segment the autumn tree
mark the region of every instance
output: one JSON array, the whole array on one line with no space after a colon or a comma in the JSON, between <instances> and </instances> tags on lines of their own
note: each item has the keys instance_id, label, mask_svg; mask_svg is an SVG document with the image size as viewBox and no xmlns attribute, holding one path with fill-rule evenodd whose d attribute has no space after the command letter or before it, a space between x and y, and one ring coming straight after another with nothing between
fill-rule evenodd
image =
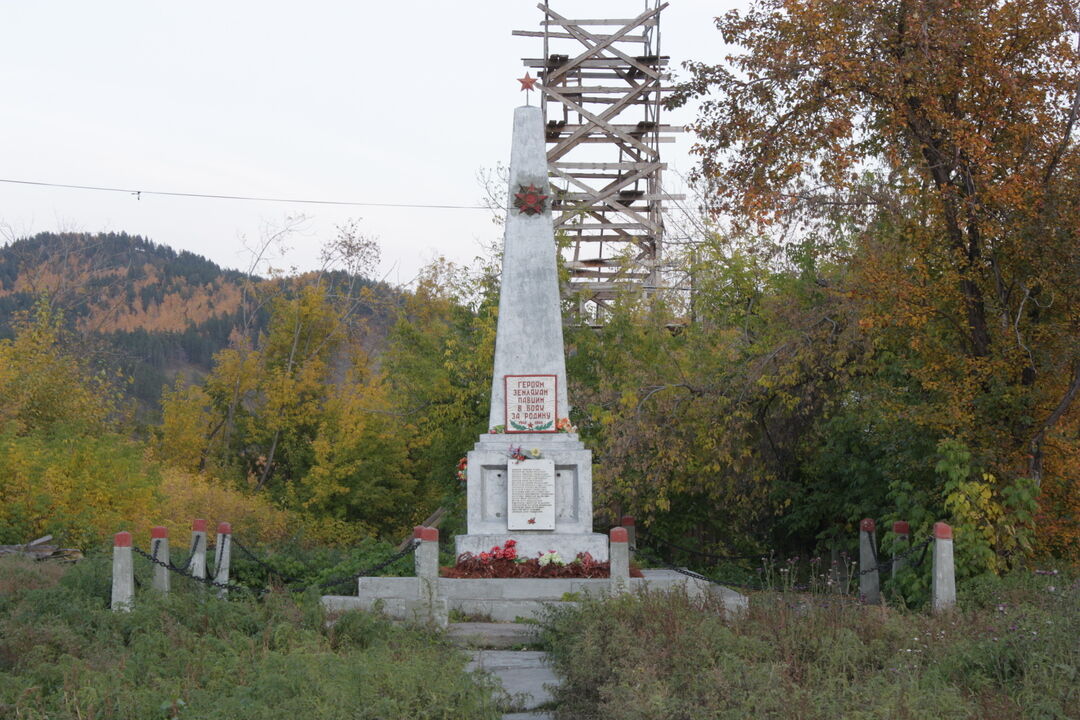
<instances>
[{"instance_id":1,"label":"autumn tree","mask_svg":"<svg viewBox=\"0 0 1080 720\"><path fill-rule=\"evenodd\" d=\"M987 545L1001 554L1014 551L1026 514L1025 490L1075 481L1079 446L1075 434L1066 435L1080 387L1080 153L1076 142L1080 97L1080 31L1075 4L1062 0L1003 1L997 0L756 0L746 12L731 12L716 21L726 41L737 49L722 66L692 64L674 102L703 101L695 128L701 164L698 178L708 190L713 211L729 217L751 251L771 259L789 255L792 245L811 249L811 261L838 260L853 270L838 283L824 276L819 280L863 333L873 361L832 405L835 419L863 407L886 425L909 427L904 436L937 439L939 445L919 469L929 482L895 486L893 499L933 508L974 527L998 526Z\"/></svg>"},{"instance_id":2,"label":"autumn tree","mask_svg":"<svg viewBox=\"0 0 1080 720\"><path fill-rule=\"evenodd\" d=\"M390 401L400 415L402 428L412 433L409 460L419 480L454 497L454 470L458 460L474 445L477 435L487 430L498 299L495 266L492 260L473 270L439 259L425 267L402 307L383 361ZM455 493L459 501L464 494Z\"/></svg>"}]
</instances>

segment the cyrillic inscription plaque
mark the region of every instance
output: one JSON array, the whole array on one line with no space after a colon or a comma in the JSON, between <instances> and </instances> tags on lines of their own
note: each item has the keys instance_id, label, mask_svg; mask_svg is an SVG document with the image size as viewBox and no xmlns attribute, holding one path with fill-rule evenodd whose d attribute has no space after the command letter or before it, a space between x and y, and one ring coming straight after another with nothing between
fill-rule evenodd
<instances>
[{"instance_id":1,"label":"cyrillic inscription plaque","mask_svg":"<svg viewBox=\"0 0 1080 720\"><path fill-rule=\"evenodd\" d=\"M505 387L506 417L505 428L507 433L522 432L556 432L557 410L557 375L508 375L504 377Z\"/></svg>"},{"instance_id":2,"label":"cyrillic inscription plaque","mask_svg":"<svg viewBox=\"0 0 1080 720\"><path fill-rule=\"evenodd\" d=\"M509 530L555 530L555 472L554 461L549 459L537 460L511 461L508 465L508 485L507 489L508 509L507 517Z\"/></svg>"}]
</instances>

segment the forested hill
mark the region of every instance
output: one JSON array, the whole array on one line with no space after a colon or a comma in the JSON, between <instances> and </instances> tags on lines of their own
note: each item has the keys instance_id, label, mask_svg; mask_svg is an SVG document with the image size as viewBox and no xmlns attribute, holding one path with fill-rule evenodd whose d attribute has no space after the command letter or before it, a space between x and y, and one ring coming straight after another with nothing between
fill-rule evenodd
<instances>
[{"instance_id":1,"label":"forested hill","mask_svg":"<svg viewBox=\"0 0 1080 720\"><path fill-rule=\"evenodd\" d=\"M162 389L179 371L196 378L209 371L214 354L228 345L231 333L242 327L251 337L260 333L267 319L257 297L268 281L238 271L224 269L205 258L187 251L177 251L143 238L126 234L43 233L0 247L0 338L13 336L13 320L43 296L63 312L66 325L102 368L120 370L131 379L126 389L146 409L156 410ZM384 335L390 319L384 314L368 325L376 335ZM283 284L286 293L305 279L296 277ZM363 314L376 315L374 308L367 307Z\"/></svg>"}]
</instances>

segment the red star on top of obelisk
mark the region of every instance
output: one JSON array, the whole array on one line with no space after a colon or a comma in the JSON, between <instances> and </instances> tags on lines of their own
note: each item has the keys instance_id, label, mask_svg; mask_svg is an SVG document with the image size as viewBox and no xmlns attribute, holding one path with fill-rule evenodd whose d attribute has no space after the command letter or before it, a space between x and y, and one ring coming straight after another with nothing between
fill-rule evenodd
<instances>
[{"instance_id":1,"label":"red star on top of obelisk","mask_svg":"<svg viewBox=\"0 0 1080 720\"><path fill-rule=\"evenodd\" d=\"M531 93L527 92L533 90L538 78L532 78L527 71L525 78L519 78L518 80L521 84L521 90L526 92L526 105L530 104Z\"/></svg>"},{"instance_id":2,"label":"red star on top of obelisk","mask_svg":"<svg viewBox=\"0 0 1080 720\"><path fill-rule=\"evenodd\" d=\"M532 78L528 72L527 72L524 78L519 78L518 80L521 84L521 91L533 90L538 78Z\"/></svg>"}]
</instances>

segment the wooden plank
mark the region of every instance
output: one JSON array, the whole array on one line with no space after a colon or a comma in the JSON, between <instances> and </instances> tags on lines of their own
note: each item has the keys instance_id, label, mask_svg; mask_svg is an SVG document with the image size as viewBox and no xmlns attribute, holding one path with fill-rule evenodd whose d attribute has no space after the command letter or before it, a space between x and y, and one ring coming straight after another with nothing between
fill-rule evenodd
<instances>
[{"instance_id":1,"label":"wooden plank","mask_svg":"<svg viewBox=\"0 0 1080 720\"><path fill-rule=\"evenodd\" d=\"M613 169L620 170L643 169L653 170L658 169L667 169L667 163L644 163L632 162L614 163L592 162L574 162L560 161L551 164L559 169L581 169L594 170Z\"/></svg>"},{"instance_id":2,"label":"wooden plank","mask_svg":"<svg viewBox=\"0 0 1080 720\"><path fill-rule=\"evenodd\" d=\"M604 86L585 86L552 84L565 94L579 95L593 93L597 94L622 93L637 89L640 85ZM676 90L671 86L658 86L653 83L645 83L645 85L651 85L649 92L668 92Z\"/></svg>"},{"instance_id":3,"label":"wooden plank","mask_svg":"<svg viewBox=\"0 0 1080 720\"><path fill-rule=\"evenodd\" d=\"M633 230L638 229L647 230L644 226L638 223L618 223L597 222L593 223L568 224L561 227L565 231L572 231L577 230L584 231L588 231L596 229L612 229Z\"/></svg>"},{"instance_id":4,"label":"wooden plank","mask_svg":"<svg viewBox=\"0 0 1080 720\"><path fill-rule=\"evenodd\" d=\"M623 60L616 58L601 58L584 58L579 61L567 61L557 69L565 68L573 62L575 67L595 69L604 68L624 68L626 64ZM531 68L545 68L549 64L546 59L524 58L522 60L524 66ZM661 56L655 65L661 68L666 67L670 59L669 56Z\"/></svg>"},{"instance_id":5,"label":"wooden plank","mask_svg":"<svg viewBox=\"0 0 1080 720\"><path fill-rule=\"evenodd\" d=\"M539 31L529 31L515 30L511 32L513 36L530 37L547 37L553 39L577 39L569 33L563 33ZM620 38L619 42L627 42L646 43L646 37L639 35L625 35Z\"/></svg>"},{"instance_id":6,"label":"wooden plank","mask_svg":"<svg viewBox=\"0 0 1080 720\"><path fill-rule=\"evenodd\" d=\"M571 269L570 273L573 278L590 278L595 279L606 278L622 280L644 280L649 278L652 273L644 272L631 272L627 271L617 272L598 270Z\"/></svg>"},{"instance_id":7,"label":"wooden plank","mask_svg":"<svg viewBox=\"0 0 1080 720\"><path fill-rule=\"evenodd\" d=\"M635 18L625 19L566 19L564 18L557 21L540 21L544 25L583 25L606 26L624 26L628 24L633 24L637 26L654 26L658 23L656 19L652 19L641 21Z\"/></svg>"},{"instance_id":8,"label":"wooden plank","mask_svg":"<svg viewBox=\"0 0 1080 720\"><path fill-rule=\"evenodd\" d=\"M657 128L642 131L651 134L657 131L661 133L680 134L687 131L683 126L661 125ZM592 125L589 123L568 123L557 127L560 132L572 132ZM640 132L637 124L615 123L610 123L611 126L625 132Z\"/></svg>"},{"instance_id":9,"label":"wooden plank","mask_svg":"<svg viewBox=\"0 0 1080 720\"><path fill-rule=\"evenodd\" d=\"M647 194L638 196L634 195L633 201L649 201L669 199L678 199L673 196L665 194ZM589 193L566 193L560 197L564 201L568 200L575 201L586 200L594 197Z\"/></svg>"},{"instance_id":10,"label":"wooden plank","mask_svg":"<svg viewBox=\"0 0 1080 720\"><path fill-rule=\"evenodd\" d=\"M646 98L636 99L628 102L624 102L620 99L615 98L593 97L582 97L578 98L582 106L593 105L610 105L621 104L623 108L631 106L654 106L658 103L655 100Z\"/></svg>"},{"instance_id":11,"label":"wooden plank","mask_svg":"<svg viewBox=\"0 0 1080 720\"><path fill-rule=\"evenodd\" d=\"M571 269L590 269L598 267L622 267L625 261L623 258L597 258L568 262L564 262L564 266Z\"/></svg>"}]
</instances>

